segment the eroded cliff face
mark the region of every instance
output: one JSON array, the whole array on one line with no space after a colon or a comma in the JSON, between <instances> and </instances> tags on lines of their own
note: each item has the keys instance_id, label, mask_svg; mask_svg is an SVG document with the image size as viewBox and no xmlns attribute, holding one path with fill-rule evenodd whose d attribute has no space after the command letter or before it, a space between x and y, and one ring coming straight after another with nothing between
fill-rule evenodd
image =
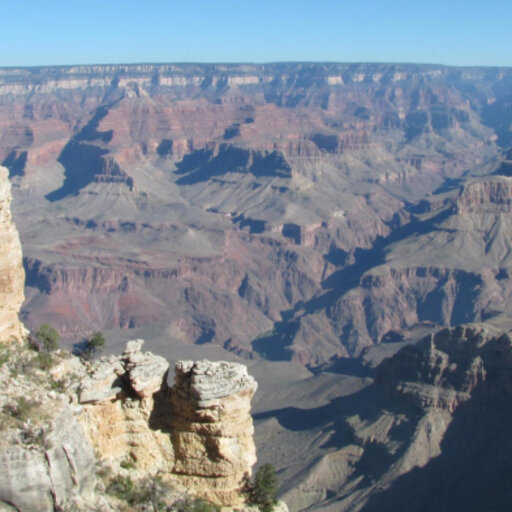
<instances>
[{"instance_id":1,"label":"eroded cliff face","mask_svg":"<svg viewBox=\"0 0 512 512\"><path fill-rule=\"evenodd\" d=\"M242 491L256 461L256 450L253 439L253 425L250 413L250 402L257 388L257 384L253 377L248 375L246 367L236 363L200 361L195 363L190 360L176 364L176 382L172 392L172 437L176 460L173 471L177 474L186 486L196 490L200 496L219 503L237 505L243 503L244 499Z\"/></svg>"},{"instance_id":2,"label":"eroded cliff face","mask_svg":"<svg viewBox=\"0 0 512 512\"><path fill-rule=\"evenodd\" d=\"M89 366L83 374L77 392L77 401L82 406L78 419L96 452L111 465L119 468L119 463L129 460L140 473L153 477L158 473L171 474L174 461L174 452L165 421L170 412L163 403L169 390L166 382L169 365L165 359L147 352L141 352L142 340L128 342L125 352L121 355L103 358ZM159 401L155 405L155 395Z\"/></svg>"},{"instance_id":3,"label":"eroded cliff face","mask_svg":"<svg viewBox=\"0 0 512 512\"><path fill-rule=\"evenodd\" d=\"M10 183L8 179L8 170L0 166L0 244L1 248L0 261L0 342L6 342L14 338L20 340L25 330L19 319L19 312L24 299L24 292L25 274L23 269L21 245L18 233L12 220L10 207L12 198Z\"/></svg>"},{"instance_id":4,"label":"eroded cliff face","mask_svg":"<svg viewBox=\"0 0 512 512\"><path fill-rule=\"evenodd\" d=\"M12 344L3 349L0 376L3 391L0 401L0 454L0 509L28 512L51 512L62 507L72 506L77 510L90 510L101 506L102 500L94 491L97 482L94 451L77 419L77 406L62 389L63 385L72 386L74 375L67 374L64 382L62 375L53 374L49 367L53 364L57 370L61 366L68 367L75 358L61 353L49 356L29 350L18 344ZM79 361L75 366L80 367Z\"/></svg>"},{"instance_id":5,"label":"eroded cliff face","mask_svg":"<svg viewBox=\"0 0 512 512\"><path fill-rule=\"evenodd\" d=\"M374 250L404 234L397 230L413 220L414 203L488 158L496 158L509 110L506 104L512 76L509 70L385 64L294 64L81 66L54 68L0 70L0 125L5 133L0 142L0 157L8 167L17 197L17 213L25 245L27 280L26 324L34 327L49 318L68 341L80 339L93 329L145 327L160 322L183 343L213 343L250 358L258 353L311 365L323 364L332 357L358 354L365 346L379 342L388 331L403 328L430 315L414 282L401 297L400 286L413 269L405 269L397 283L393 277L373 295L365 290L355 298L346 294L371 266L360 259L385 256ZM442 312L443 323L452 325L450 310L459 297L457 276L446 287L430 277L426 286L440 295L450 287ZM276 331L281 336L262 344L264 334ZM489 107L495 103L504 108L503 116ZM325 333L325 342L317 343L318 329ZM354 305L338 323L336 315ZM379 298L384 294L387 307L379 308ZM404 303L407 307L402 316L397 310ZM437 267L430 262L421 268Z\"/></svg>"},{"instance_id":6,"label":"eroded cliff face","mask_svg":"<svg viewBox=\"0 0 512 512\"><path fill-rule=\"evenodd\" d=\"M5 391L0 401L0 417L3 431L0 476L0 506L12 506L23 512L50 512L59 508L74 507L78 510L119 510L122 502L108 488L116 478L129 478L141 488L154 479L165 490L162 499L167 503L193 496L221 505L242 508L248 496L243 491L256 459L250 403L257 386L244 365L234 363L202 361L177 363L176 385L170 389L167 384L169 365L163 358L141 350L142 340L128 342L125 352L119 356L104 357L90 364L62 351L46 357L16 345L0 368L0 379ZM20 367L24 367L25 375L13 377Z\"/></svg>"},{"instance_id":7,"label":"eroded cliff face","mask_svg":"<svg viewBox=\"0 0 512 512\"><path fill-rule=\"evenodd\" d=\"M510 446L512 351L512 334L487 324L477 323L441 330L403 348L377 365L373 379L359 380L358 387L324 405L307 410L291 408L263 415L267 422L273 415L281 423L292 417L295 422L304 424L307 431L306 440L315 432L322 444L323 454L312 441L307 449L322 454L308 461L308 466L293 473L293 455L289 456L289 464L283 463L284 497L292 509L322 511L389 511L402 509L405 499L409 510L457 510L469 499L474 510L507 510L512 495L507 481L511 466L506 447ZM282 433L280 440L293 450L292 433Z\"/></svg>"},{"instance_id":8,"label":"eroded cliff face","mask_svg":"<svg viewBox=\"0 0 512 512\"><path fill-rule=\"evenodd\" d=\"M232 506L244 504L243 488L256 460L252 420L250 413L251 399L257 388L255 380L247 374L247 367L236 363L201 361L195 363L191 361L178 362L176 366L176 383L170 390L167 385L168 363L161 357L140 350L143 340L129 342L126 350L121 356L101 359L88 370L88 376L82 379L78 393L82 410L78 419L95 450L106 460L115 465L128 459L139 474L162 477L179 481L180 485L202 498L219 504Z\"/></svg>"}]
</instances>

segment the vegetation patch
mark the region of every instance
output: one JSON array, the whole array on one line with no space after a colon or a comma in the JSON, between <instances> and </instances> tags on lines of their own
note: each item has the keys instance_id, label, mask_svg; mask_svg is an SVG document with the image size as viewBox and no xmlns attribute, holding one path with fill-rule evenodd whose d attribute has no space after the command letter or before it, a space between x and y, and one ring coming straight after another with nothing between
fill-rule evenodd
<instances>
[{"instance_id":1,"label":"vegetation patch","mask_svg":"<svg viewBox=\"0 0 512 512\"><path fill-rule=\"evenodd\" d=\"M40 407L40 402L28 400L23 397L18 397L15 403L6 404L3 408L3 412L9 415L20 422L24 422L29 419L33 419L38 415Z\"/></svg>"},{"instance_id":2,"label":"vegetation patch","mask_svg":"<svg viewBox=\"0 0 512 512\"><path fill-rule=\"evenodd\" d=\"M171 489L167 483L163 482L159 476L152 478L146 478L139 481L135 481L129 476L116 475L112 479L110 470L103 470L103 474L97 473L105 479L110 479L106 487L106 492L121 501L134 508L128 510L148 510L145 506L150 506L149 510L156 512L160 512L175 511L174 507L168 504L166 498L170 493ZM203 512L201 509L196 512Z\"/></svg>"},{"instance_id":3,"label":"vegetation patch","mask_svg":"<svg viewBox=\"0 0 512 512\"><path fill-rule=\"evenodd\" d=\"M262 512L272 512L273 509L277 502L278 480L274 466L271 464L265 464L258 469L254 478L253 482L248 484L249 501L254 504L257 505Z\"/></svg>"},{"instance_id":4,"label":"vegetation patch","mask_svg":"<svg viewBox=\"0 0 512 512\"><path fill-rule=\"evenodd\" d=\"M1 367L10 360L11 352L10 350L7 346L0 343L0 367Z\"/></svg>"},{"instance_id":5,"label":"vegetation patch","mask_svg":"<svg viewBox=\"0 0 512 512\"><path fill-rule=\"evenodd\" d=\"M174 504L172 508L172 512L220 512L220 507L216 505L201 499L194 499L184 500Z\"/></svg>"}]
</instances>

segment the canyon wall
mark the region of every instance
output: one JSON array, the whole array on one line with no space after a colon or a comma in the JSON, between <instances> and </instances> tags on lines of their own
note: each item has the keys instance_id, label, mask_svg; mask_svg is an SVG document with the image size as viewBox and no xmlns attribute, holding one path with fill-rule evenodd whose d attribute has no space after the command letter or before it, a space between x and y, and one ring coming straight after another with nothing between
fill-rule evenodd
<instances>
[{"instance_id":1,"label":"canyon wall","mask_svg":"<svg viewBox=\"0 0 512 512\"><path fill-rule=\"evenodd\" d=\"M10 207L12 198L10 183L8 179L8 170L0 166L0 241L2 249L0 257L0 341L7 342L13 338L20 340L25 332L24 328L19 319L19 312L24 299L24 291L25 275L22 263L22 252L18 232L12 220Z\"/></svg>"},{"instance_id":2,"label":"canyon wall","mask_svg":"<svg viewBox=\"0 0 512 512\"><path fill-rule=\"evenodd\" d=\"M129 65L0 69L0 160L8 168L15 198L14 212L24 246L27 281L24 321L33 329L46 320L56 325L68 346L97 329L150 329L159 324L178 344L214 344L243 356L288 359L314 367L336 358L358 356L363 349L418 325L453 325L494 315L498 301L506 304L510 288L506 279L507 213L506 181L510 172L510 156L502 153L509 139L511 69L392 64L285 63L264 65ZM449 255L463 253L484 262L482 273ZM486 175L486 186L464 181ZM483 232L493 250L485 251ZM432 236L437 244L425 243Z\"/></svg>"},{"instance_id":3,"label":"canyon wall","mask_svg":"<svg viewBox=\"0 0 512 512\"><path fill-rule=\"evenodd\" d=\"M510 334L487 324L475 323L441 330L403 348L379 364L375 369L374 377L366 386L359 380L359 388L324 404L306 409L275 410L263 417L285 422L287 416L304 425L306 432L305 439L314 432L323 442L324 452L309 460L306 469L300 464L292 471L293 463L283 467L285 482L282 494L292 509L335 512L360 511L370 512L400 510L406 501L409 510L455 510L463 508L470 502L473 510L507 510L511 495L506 476L511 466L504 448L510 444L509 425L512 414L510 380L512 369L512 340ZM291 446L285 437L293 434L281 434L281 442ZM307 449L316 450L312 442Z\"/></svg>"}]
</instances>

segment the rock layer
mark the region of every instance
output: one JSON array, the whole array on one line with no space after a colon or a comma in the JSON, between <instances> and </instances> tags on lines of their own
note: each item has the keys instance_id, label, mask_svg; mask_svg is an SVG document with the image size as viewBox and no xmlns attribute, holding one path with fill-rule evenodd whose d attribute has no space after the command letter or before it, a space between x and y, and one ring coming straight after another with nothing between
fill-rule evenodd
<instances>
[{"instance_id":1,"label":"rock layer","mask_svg":"<svg viewBox=\"0 0 512 512\"><path fill-rule=\"evenodd\" d=\"M393 315L400 306L393 285L382 291L391 307L380 313L377 300L346 297L353 307L335 303L360 270L369 271L370 250L384 240L396 240L396 230L412 219L408 207L484 161L499 155L494 128L509 126L508 93L512 77L510 69L458 68L425 65L293 63L289 64L85 66L39 69L36 77L25 69L0 70L0 124L5 134L0 142L0 157L11 171L25 246L28 292L24 312L28 327L50 320L68 341L80 339L93 329L128 328L161 324L185 343L213 343L249 357L256 352L274 359L291 359L307 365L323 364L332 357L358 354L366 345L378 343L388 330L408 327L425 317L422 299L408 307L404 315ZM466 202L485 200L486 190L472 190L460 201L461 211L468 212ZM503 213L508 207L507 191L489 188ZM281 336L264 343L261 336L274 330ZM374 317L382 318L386 331L372 327ZM500 170L501 176L509 175L509 157ZM349 312L337 322L339 309ZM478 320L478 312L463 321ZM327 333L318 343L317 331ZM454 286L453 296L464 296Z\"/></svg>"},{"instance_id":2,"label":"rock layer","mask_svg":"<svg viewBox=\"0 0 512 512\"><path fill-rule=\"evenodd\" d=\"M176 459L174 470L185 484L195 490L200 496L222 504L239 504L243 502L243 497L240 492L256 460L252 419L250 412L250 401L257 388L256 381L247 374L247 368L241 364L222 362L215 363L203 360L195 363L191 361L178 362L176 366L176 380L172 395L172 436Z\"/></svg>"},{"instance_id":3,"label":"rock layer","mask_svg":"<svg viewBox=\"0 0 512 512\"><path fill-rule=\"evenodd\" d=\"M0 245L1 249L0 260L0 341L8 341L12 338L20 339L25 330L18 317L21 306L24 300L24 289L25 275L22 264L22 257L21 246L18 233L12 220L10 206L12 197L10 184L8 178L8 170L0 166Z\"/></svg>"},{"instance_id":4,"label":"rock layer","mask_svg":"<svg viewBox=\"0 0 512 512\"><path fill-rule=\"evenodd\" d=\"M170 473L174 460L173 448L166 428L165 411L161 411L165 419L157 418L159 410L164 409L168 390L166 379L169 365L165 359L150 352L141 352L143 340L134 340L128 343L125 352L119 356L104 357L92 364L88 370L88 375L81 379L78 399L82 406L82 411L78 418L88 438L102 458L117 466L124 460L130 461L136 470L152 476L159 472ZM159 402L155 404L157 393Z\"/></svg>"},{"instance_id":5,"label":"rock layer","mask_svg":"<svg viewBox=\"0 0 512 512\"><path fill-rule=\"evenodd\" d=\"M96 511L102 493L95 492L97 466L108 467L111 474L142 482L155 479L171 483L172 488L223 505L242 507L246 499L243 488L256 460L250 404L257 385L244 366L236 363L201 361L176 363L176 385L170 390L167 384L168 362L161 357L141 350L143 340L129 341L123 355L103 357L91 364L61 352L51 356L52 363L46 374L41 371L39 354L16 345L19 355L10 355L7 363L0 367L0 383L5 391L0 400L0 428L4 431L0 443L0 511L10 505L23 512L50 512L59 507L74 506ZM12 371L21 366L28 369L22 383L12 377Z\"/></svg>"}]
</instances>

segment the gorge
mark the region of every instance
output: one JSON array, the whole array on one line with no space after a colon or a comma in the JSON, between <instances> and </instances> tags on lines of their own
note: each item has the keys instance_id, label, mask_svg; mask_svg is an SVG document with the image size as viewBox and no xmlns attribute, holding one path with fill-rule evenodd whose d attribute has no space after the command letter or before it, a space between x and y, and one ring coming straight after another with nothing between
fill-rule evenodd
<instances>
[{"instance_id":1,"label":"gorge","mask_svg":"<svg viewBox=\"0 0 512 512\"><path fill-rule=\"evenodd\" d=\"M246 366L260 385L253 401L258 462L275 464L281 481L280 493L292 511L396 511L405 498L411 510L507 510L511 497L506 483L509 409L512 206L511 100L512 69L393 64L283 63L263 65L164 64L0 69L0 161L7 167L13 193L13 213L21 238L26 286L23 298L19 246L10 224L6 187L0 187L6 258L0 260L5 292L4 339L23 335L15 314L23 301L21 320L32 331L44 321L56 325L69 349L96 330L107 333L106 356L83 374L82 409L89 412L84 435L93 435L116 461L127 451L133 459L169 472L170 459L186 486L194 488L205 447L198 441L217 429L199 403L206 399L187 380L191 371L201 381L201 363L178 364L176 401L162 408L183 408L179 421L164 418L157 398L168 363L208 358ZM213 499L226 503L255 456L245 433L236 452L207 466L224 482ZM146 364L140 351L124 352L127 339L143 338L155 357L147 364L156 380L138 390L129 365ZM237 391L224 409L233 430L250 431L247 401L237 402ZM102 441L102 420L119 418L119 442ZM173 458L189 445L197 455ZM240 467L232 475L222 473L230 464ZM248 381L243 395L252 396L254 385ZM141 417L152 432L139 431ZM129 437L135 432L144 441L138 445ZM223 453L226 441L220 441L215 449ZM119 376L127 388L114 384Z\"/></svg>"}]
</instances>

